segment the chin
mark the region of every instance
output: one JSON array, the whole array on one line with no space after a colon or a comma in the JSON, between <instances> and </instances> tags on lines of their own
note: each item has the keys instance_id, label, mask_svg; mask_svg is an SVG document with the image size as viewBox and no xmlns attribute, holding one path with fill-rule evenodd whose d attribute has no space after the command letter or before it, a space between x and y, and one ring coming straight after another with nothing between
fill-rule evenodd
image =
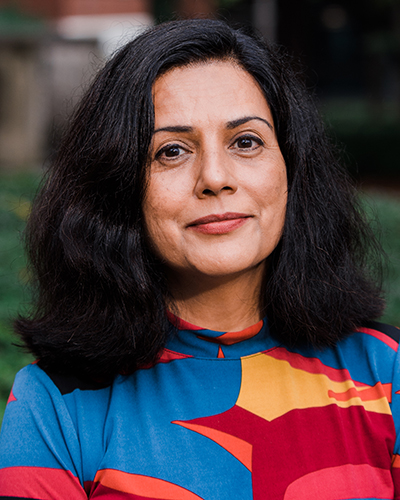
<instances>
[{"instance_id":1,"label":"chin","mask_svg":"<svg viewBox=\"0 0 400 500\"><path fill-rule=\"evenodd\" d=\"M258 275L260 271L260 268L263 268L265 264L265 258L259 261L244 263L239 263L237 258L231 262L222 261L218 262L214 261L209 262L202 262L201 264L194 267L195 274L201 279L201 277L207 278L213 278L228 279L231 277L242 276L248 273L249 277L256 273Z\"/></svg>"}]
</instances>

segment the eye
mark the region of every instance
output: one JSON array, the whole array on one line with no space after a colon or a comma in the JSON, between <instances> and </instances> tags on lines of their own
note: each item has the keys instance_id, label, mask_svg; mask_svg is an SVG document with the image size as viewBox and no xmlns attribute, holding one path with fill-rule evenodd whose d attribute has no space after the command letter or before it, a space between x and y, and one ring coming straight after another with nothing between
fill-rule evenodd
<instances>
[{"instance_id":1,"label":"eye","mask_svg":"<svg viewBox=\"0 0 400 500\"><path fill-rule=\"evenodd\" d=\"M155 158L158 159L162 158L166 158L166 159L179 157L181 155L186 152L180 145L176 144L168 144L162 148L156 153Z\"/></svg>"},{"instance_id":2,"label":"eye","mask_svg":"<svg viewBox=\"0 0 400 500\"><path fill-rule=\"evenodd\" d=\"M251 135L243 135L236 139L233 145L233 147L235 147L241 150L252 150L256 149L264 144L262 140L258 137Z\"/></svg>"}]
</instances>

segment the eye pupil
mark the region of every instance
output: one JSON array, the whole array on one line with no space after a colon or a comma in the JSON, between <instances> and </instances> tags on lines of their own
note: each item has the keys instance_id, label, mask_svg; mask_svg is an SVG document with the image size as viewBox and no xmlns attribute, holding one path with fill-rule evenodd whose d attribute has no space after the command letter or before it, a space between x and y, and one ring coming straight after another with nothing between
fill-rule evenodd
<instances>
[{"instance_id":1,"label":"eye pupil","mask_svg":"<svg viewBox=\"0 0 400 500\"><path fill-rule=\"evenodd\" d=\"M166 149L164 153L166 157L172 157L179 156L180 150L181 149L177 146L172 146L167 149Z\"/></svg>"},{"instance_id":2,"label":"eye pupil","mask_svg":"<svg viewBox=\"0 0 400 500\"><path fill-rule=\"evenodd\" d=\"M252 139L243 137L245 138L240 138L238 141L238 146L241 148L248 148L252 147Z\"/></svg>"}]
</instances>

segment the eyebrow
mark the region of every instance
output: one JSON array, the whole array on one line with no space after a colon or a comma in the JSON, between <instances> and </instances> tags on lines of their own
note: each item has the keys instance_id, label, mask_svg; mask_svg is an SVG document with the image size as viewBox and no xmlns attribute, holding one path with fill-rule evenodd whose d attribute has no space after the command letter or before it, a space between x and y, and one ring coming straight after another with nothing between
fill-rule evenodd
<instances>
[{"instance_id":1,"label":"eyebrow","mask_svg":"<svg viewBox=\"0 0 400 500\"><path fill-rule=\"evenodd\" d=\"M229 129L233 129L243 124L253 120L259 120L263 122L273 131L273 127L271 123L263 118L256 116L245 116L247 117L240 118L236 120L229 121L227 124L227 128Z\"/></svg>"},{"instance_id":2,"label":"eyebrow","mask_svg":"<svg viewBox=\"0 0 400 500\"><path fill-rule=\"evenodd\" d=\"M264 122L273 132L273 127L271 123L263 118L256 116L247 116L238 119L227 122L226 127L229 131L230 130L234 129L243 124L253 120L258 120ZM159 132L163 132L184 133L192 132L194 129L190 126L182 126L179 125L175 126L170 126L159 128L154 130L154 134Z\"/></svg>"},{"instance_id":3,"label":"eyebrow","mask_svg":"<svg viewBox=\"0 0 400 500\"><path fill-rule=\"evenodd\" d=\"M194 131L193 130L193 127L189 126L169 126L160 128L154 130L153 134L164 131L169 132L185 133Z\"/></svg>"}]
</instances>

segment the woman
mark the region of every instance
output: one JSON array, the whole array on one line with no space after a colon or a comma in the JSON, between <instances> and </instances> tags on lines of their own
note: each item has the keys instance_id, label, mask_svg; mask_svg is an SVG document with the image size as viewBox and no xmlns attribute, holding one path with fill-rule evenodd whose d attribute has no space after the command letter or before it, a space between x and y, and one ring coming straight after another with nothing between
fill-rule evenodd
<instances>
[{"instance_id":1,"label":"woman","mask_svg":"<svg viewBox=\"0 0 400 500\"><path fill-rule=\"evenodd\" d=\"M380 291L366 265L367 249L375 243L355 203L354 195L321 128L314 106L283 55L254 37L215 20L172 22L151 29L121 49L101 71L83 99L35 205L27 229L28 250L37 282L37 303L31 318L19 318L15 328L39 361L18 373L4 419L0 447L0 494L5 498L257 499L343 499L400 498L399 445L396 436L399 409L398 330L371 322L383 312Z\"/></svg>"}]
</instances>

